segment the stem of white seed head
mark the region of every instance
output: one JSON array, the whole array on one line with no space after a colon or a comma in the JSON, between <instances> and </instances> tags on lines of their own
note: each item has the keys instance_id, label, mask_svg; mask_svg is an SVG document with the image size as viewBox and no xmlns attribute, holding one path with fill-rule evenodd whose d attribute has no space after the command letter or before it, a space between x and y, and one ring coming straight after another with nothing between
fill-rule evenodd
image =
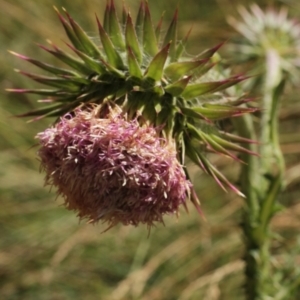
<instances>
[{"instance_id":1,"label":"stem of white seed head","mask_svg":"<svg viewBox=\"0 0 300 300\"><path fill-rule=\"evenodd\" d=\"M284 160L281 151L278 138L278 121L279 99L282 94L284 88L285 80L280 77L281 73L279 57L275 51L271 49L266 56L266 70L263 90L262 105L261 130L259 140L259 148L254 144L247 145L250 151L259 152L259 157L253 156L245 153L242 158L246 164L242 166L241 179L242 192L246 194L246 208L242 225L245 237L246 245L246 252L245 256L246 266L246 287L247 299L252 300L262 299L269 296L270 278L272 278L271 269L271 255L270 251L271 235L269 225L273 215L278 198L278 196L282 189L282 182L284 171ZM241 117L233 120L236 129L241 136L251 139L257 139L254 129L254 123L252 117L247 114Z\"/></svg>"}]
</instances>

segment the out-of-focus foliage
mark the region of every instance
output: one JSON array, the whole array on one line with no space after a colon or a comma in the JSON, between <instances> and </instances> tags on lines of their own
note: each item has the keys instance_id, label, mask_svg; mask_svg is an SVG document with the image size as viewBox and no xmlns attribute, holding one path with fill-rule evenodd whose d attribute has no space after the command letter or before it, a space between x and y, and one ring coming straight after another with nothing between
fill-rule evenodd
<instances>
[{"instance_id":1,"label":"out-of-focus foliage","mask_svg":"<svg viewBox=\"0 0 300 300\"><path fill-rule=\"evenodd\" d=\"M39 163L36 159L35 134L50 124L53 120L47 120L26 124L25 120L11 117L36 106L34 96L7 94L4 89L20 87L31 88L30 81L13 72L15 68L36 72L35 68L14 58L7 50L17 51L44 61L47 54L39 50L35 43L47 44L46 38L62 46L66 38L52 6L65 7L80 23L89 35L98 40L94 15L95 11L101 18L105 1L96 0L86 1L42 1L0 0L0 91L1 95L0 114L0 204L0 299L180 299L243 299L243 263L241 259L243 249L239 225L242 200L231 194L224 194L210 178L190 168L201 201L206 220L201 219L193 209L187 215L183 210L178 221L174 218L167 218L166 227L162 226L152 229L149 238L147 228L117 227L101 235L105 227L99 225L79 224L75 215L60 206L61 199L55 200L55 193L43 188L43 174L38 173ZM287 160L286 189L281 202L288 207L274 219L275 231L285 236L285 245L278 239L272 248L278 264L287 264L284 253L289 253L290 249L296 249L295 236L300 224L299 185L300 154L299 121L300 112L299 91L288 91L281 113L281 136L282 148ZM233 35L225 22L225 14L235 13L235 4L248 1L206 1L186 0L180 2L180 34L184 35L193 23L189 52L193 53L227 39ZM149 0L150 6L157 22L162 11L166 11L164 20L170 20L178 1L172 0L165 1ZM228 159L217 159L212 156L213 160L233 181L237 180L238 166ZM127 3L134 15L140 1L128 0ZM199 40L204 40L206 44L199 44ZM231 126L226 123L219 126Z\"/></svg>"}]
</instances>

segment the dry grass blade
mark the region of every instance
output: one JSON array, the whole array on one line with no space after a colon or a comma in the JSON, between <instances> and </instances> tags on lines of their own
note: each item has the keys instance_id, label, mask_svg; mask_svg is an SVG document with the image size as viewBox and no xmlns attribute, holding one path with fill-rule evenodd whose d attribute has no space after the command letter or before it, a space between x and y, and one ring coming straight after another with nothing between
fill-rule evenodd
<instances>
[{"instance_id":1,"label":"dry grass blade","mask_svg":"<svg viewBox=\"0 0 300 300\"><path fill-rule=\"evenodd\" d=\"M242 271L242 270L244 266L244 262L241 260L237 260L232 262L231 262L215 270L209 274L201 277L199 278L195 281L190 284L182 293L179 298L179 300L188 300L192 296L194 292L208 285L216 284L221 281L225 277L233 273L234 273Z\"/></svg>"},{"instance_id":2,"label":"dry grass blade","mask_svg":"<svg viewBox=\"0 0 300 300\"><path fill-rule=\"evenodd\" d=\"M110 297L115 300L124 299L125 295L132 289L133 289L135 297L139 297L143 291L143 290L148 279L159 266L161 264L179 252L184 248L189 246L190 248L192 242L196 242L196 237L186 236L176 240L165 248L159 253L156 255L142 268L132 272L122 281L119 284Z\"/></svg>"}]
</instances>

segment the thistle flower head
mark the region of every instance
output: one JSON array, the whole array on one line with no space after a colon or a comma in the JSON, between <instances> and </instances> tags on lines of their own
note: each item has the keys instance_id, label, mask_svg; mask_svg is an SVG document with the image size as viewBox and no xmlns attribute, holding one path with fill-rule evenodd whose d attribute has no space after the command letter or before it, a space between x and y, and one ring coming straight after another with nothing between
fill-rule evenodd
<instances>
[{"instance_id":1,"label":"thistle flower head","mask_svg":"<svg viewBox=\"0 0 300 300\"><path fill-rule=\"evenodd\" d=\"M53 126L38 134L37 137L41 145L39 152L42 167L46 173L46 183L57 187L58 194L63 196L67 208L78 212L79 218L87 218L92 222L103 221L112 226L118 223L137 225L141 222L151 226L155 221L162 222L163 215L178 213L179 206L185 202L190 190L191 184L186 178L183 168L178 162L175 145L158 136L156 128L146 125L140 126L138 120L128 120L117 106L113 109L103 118L99 117L101 108L96 105L88 109L80 107L71 114L66 114Z\"/></svg>"},{"instance_id":2,"label":"thistle flower head","mask_svg":"<svg viewBox=\"0 0 300 300\"><path fill-rule=\"evenodd\" d=\"M231 151L250 152L237 144L249 141L234 135L224 133L214 126L214 121L251 112L256 109L239 106L249 100L239 96L228 96L225 90L245 79L242 75L225 77L212 75L216 73L216 53L221 45L208 49L192 59L183 56L189 33L180 41L177 36L177 9L164 37L161 33L161 20L154 28L147 2L142 1L135 23L124 8L122 22L118 20L113 0L107 2L103 23L96 19L101 44L97 45L91 40L80 26L66 11L62 14L57 11L61 23L70 41L69 47L74 55L55 46L40 47L69 67L64 69L12 52L17 56L52 74L47 76L20 71L23 75L52 88L46 89L14 89L13 92L37 94L47 98L41 101L49 105L21 115L37 119L49 116L63 117L51 128L38 135L41 143L40 155L43 167L46 171L46 183L55 185L64 197L68 208L79 210L79 216L95 221L99 219L114 224L120 221L125 224L152 223L157 220L162 221L162 214L176 212L187 195L199 211L199 201L183 171L186 156L214 178L222 188L228 187L237 190L210 162L204 154L205 149L238 159ZM91 102L100 106L99 113L88 108ZM106 103L112 103L113 110L107 111ZM116 113L116 106L122 112Z\"/></svg>"},{"instance_id":3,"label":"thistle flower head","mask_svg":"<svg viewBox=\"0 0 300 300\"><path fill-rule=\"evenodd\" d=\"M235 54L235 58L238 62L255 61L257 67L254 71L257 75L261 71L260 69L264 64L263 60L267 60L271 64L278 66L282 73L277 75L279 79L286 75L292 80L296 79L298 70L300 66L300 23L295 20L288 17L288 11L286 7L283 7L277 11L273 8L268 8L265 12L255 4L251 4L249 11L244 7L239 7L239 12L243 20L239 21L231 17L227 20L233 27L237 31L241 34L241 38L237 39L232 48Z\"/></svg>"}]
</instances>

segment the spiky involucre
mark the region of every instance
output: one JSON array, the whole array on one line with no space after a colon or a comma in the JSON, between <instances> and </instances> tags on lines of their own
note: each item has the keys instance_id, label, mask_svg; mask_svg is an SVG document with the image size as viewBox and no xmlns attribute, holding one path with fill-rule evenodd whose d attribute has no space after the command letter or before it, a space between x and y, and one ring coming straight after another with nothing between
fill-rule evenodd
<instances>
[{"instance_id":1,"label":"spiky involucre","mask_svg":"<svg viewBox=\"0 0 300 300\"><path fill-rule=\"evenodd\" d=\"M53 78L24 72L20 72L40 83L53 87L55 89L16 89L11 91L37 94L47 97L46 102L52 102L51 105L26 113L21 116L32 116L36 119L48 116L61 116L71 111L83 103L96 103L101 105L107 101L114 102L127 114L129 120L138 118L140 124L145 123L161 129L159 135L175 145L179 162L183 166L185 154L206 172L214 177L221 187L228 186L237 191L235 187L212 165L203 153L203 149L219 153L237 159L230 151L248 151L236 143L249 141L231 134L225 134L213 126L214 121L247 113L256 109L238 106L248 100L228 97L222 92L227 88L245 79L244 75L214 80L210 79L215 62L215 54L221 45L211 48L192 59L182 57L189 33L181 42L177 38L177 10L164 37L161 38L161 20L154 30L148 4L142 0L135 24L124 8L122 22L118 21L113 0L107 3L103 24L97 19L101 46L96 45L65 10L66 18L57 11L60 20L71 43L69 47L78 57L71 55L54 45L50 49L41 45L41 48L53 55L72 69L62 69L19 54L14 54L53 74ZM191 193L191 200L198 207L199 203L195 193ZM208 131L202 129L209 127Z\"/></svg>"},{"instance_id":2,"label":"spiky involucre","mask_svg":"<svg viewBox=\"0 0 300 300\"><path fill-rule=\"evenodd\" d=\"M137 120L128 120L117 106L103 117L99 117L101 107L96 105L87 109L77 108L72 114L67 114L63 117L52 127L37 135L41 146L38 153L41 159L41 165L46 173L46 184L57 186L57 193L64 197L66 208L77 211L80 218L87 218L92 222L103 221L112 226L120 222L126 225L137 225L142 222L150 227L156 222L163 222L164 214L177 214L180 205L184 204L190 192L191 183L187 180L182 166L178 163L175 145L158 136L156 129L148 125L141 126Z\"/></svg>"}]
</instances>

